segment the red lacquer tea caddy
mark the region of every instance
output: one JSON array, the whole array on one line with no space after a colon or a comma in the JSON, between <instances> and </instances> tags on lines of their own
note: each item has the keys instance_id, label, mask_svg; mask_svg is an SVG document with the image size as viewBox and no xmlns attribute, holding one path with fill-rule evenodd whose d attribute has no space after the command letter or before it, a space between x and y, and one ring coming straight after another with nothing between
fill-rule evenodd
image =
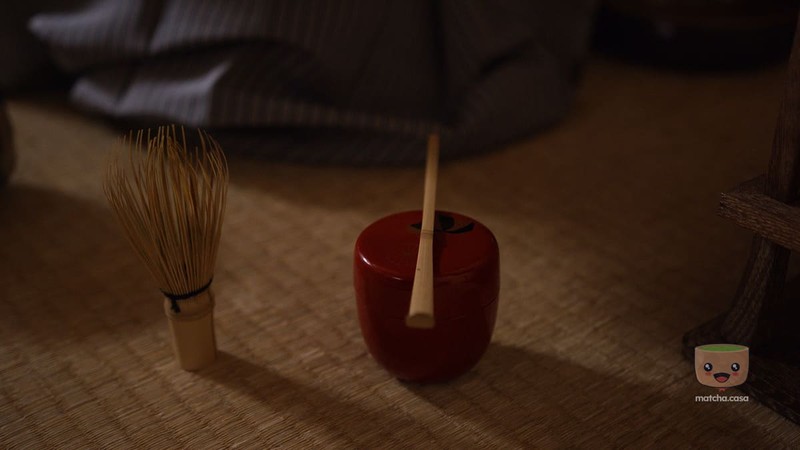
<instances>
[{"instance_id":1,"label":"red lacquer tea caddy","mask_svg":"<svg viewBox=\"0 0 800 450\"><path fill-rule=\"evenodd\" d=\"M361 330L371 356L400 380L419 382L436 382L451 379L471 369L479 360L487 348L493 332L498 305L499 283L499 253L496 239L488 228L467 216L450 212L436 211L433 248L434 302L435 326L431 329L412 328L406 325L420 239L422 211L408 211L387 216L371 224L359 235L355 247L354 280Z\"/></svg>"}]
</instances>

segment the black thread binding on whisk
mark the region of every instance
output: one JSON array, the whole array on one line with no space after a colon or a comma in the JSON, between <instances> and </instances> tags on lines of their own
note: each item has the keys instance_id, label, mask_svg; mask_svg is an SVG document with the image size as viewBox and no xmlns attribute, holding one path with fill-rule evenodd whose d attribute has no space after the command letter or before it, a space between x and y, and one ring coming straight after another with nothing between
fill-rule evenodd
<instances>
[{"instance_id":1,"label":"black thread binding on whisk","mask_svg":"<svg viewBox=\"0 0 800 450\"><path fill-rule=\"evenodd\" d=\"M176 313L180 313L181 311L179 306L177 302L183 300L193 297L200 294L208 289L212 283L213 277L203 286L195 290L188 293L182 294L173 294L161 291L171 302L171 309Z\"/></svg>"}]
</instances>

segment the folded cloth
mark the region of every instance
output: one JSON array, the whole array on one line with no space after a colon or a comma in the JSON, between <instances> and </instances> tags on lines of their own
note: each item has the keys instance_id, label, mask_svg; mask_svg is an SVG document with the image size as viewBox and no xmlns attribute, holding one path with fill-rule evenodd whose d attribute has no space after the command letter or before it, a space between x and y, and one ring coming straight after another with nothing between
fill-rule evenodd
<instances>
[{"instance_id":1,"label":"folded cloth","mask_svg":"<svg viewBox=\"0 0 800 450\"><path fill-rule=\"evenodd\" d=\"M554 123L566 113L586 47L594 1L503 0L442 1L412 0L285 0L255 1L128 0L87 2L59 11L41 11L30 18L29 29L46 44L58 67L78 77L70 96L79 105L117 118L171 121L213 129L222 140L231 139L257 153L279 158L319 162L407 162L424 160L423 138L435 124L442 128L442 157L461 155L493 147Z\"/></svg>"}]
</instances>

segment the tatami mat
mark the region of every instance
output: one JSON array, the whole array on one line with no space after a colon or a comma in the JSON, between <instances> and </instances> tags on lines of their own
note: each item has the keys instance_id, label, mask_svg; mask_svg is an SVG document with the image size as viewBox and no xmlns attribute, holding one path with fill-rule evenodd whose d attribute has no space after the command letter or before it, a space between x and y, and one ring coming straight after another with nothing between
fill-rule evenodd
<instances>
[{"instance_id":1,"label":"tatami mat","mask_svg":"<svg viewBox=\"0 0 800 450\"><path fill-rule=\"evenodd\" d=\"M351 279L352 249L357 234L373 220L396 211L419 208L422 196L422 168L322 168L269 163L227 148L232 174L228 209L215 282L219 359L213 367L196 373L182 372L173 361L159 294L118 229L103 198L100 184L108 148L118 132L53 100L18 99L9 102L20 157L17 173L0 197L0 445L7 448L85 448L356 447L485 448L634 446L773 447L800 445L800 428L757 403L694 403L694 396L712 393L695 381L692 366L680 357L681 334L726 309L745 259L750 236L714 215L719 192L764 170L783 79L782 67L725 75L663 73L593 60L571 116L557 128L494 153L446 164L440 169L438 206L473 216L494 230L501 248L501 302L493 344L475 370L448 384L425 386L403 384L393 379L368 356L359 332Z\"/></svg>"}]
</instances>

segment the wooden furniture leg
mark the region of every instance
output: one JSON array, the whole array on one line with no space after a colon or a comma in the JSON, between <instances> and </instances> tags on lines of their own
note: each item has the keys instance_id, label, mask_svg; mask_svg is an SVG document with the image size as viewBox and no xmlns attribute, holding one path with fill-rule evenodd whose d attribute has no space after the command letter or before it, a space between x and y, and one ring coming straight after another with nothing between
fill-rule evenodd
<instances>
[{"instance_id":1,"label":"wooden furniture leg","mask_svg":"<svg viewBox=\"0 0 800 450\"><path fill-rule=\"evenodd\" d=\"M751 244L750 255L732 306L721 324L721 334L725 341L755 347L769 340L770 328L768 324L776 309L777 304L781 301L790 254L789 250L760 236L755 236Z\"/></svg>"},{"instance_id":2,"label":"wooden furniture leg","mask_svg":"<svg viewBox=\"0 0 800 450\"><path fill-rule=\"evenodd\" d=\"M695 346L713 343L743 344L750 347L750 363L748 381L738 388L800 425L800 327L796 323L800 318L800 279L787 285L786 280L790 251L800 251L800 205L796 204L800 186L800 33L796 31L788 69L787 82L779 113L767 175L741 184L721 196L719 211L720 215L755 233L748 261L731 308L727 313L687 333L683 341L683 354L688 359L693 359Z\"/></svg>"}]
</instances>

